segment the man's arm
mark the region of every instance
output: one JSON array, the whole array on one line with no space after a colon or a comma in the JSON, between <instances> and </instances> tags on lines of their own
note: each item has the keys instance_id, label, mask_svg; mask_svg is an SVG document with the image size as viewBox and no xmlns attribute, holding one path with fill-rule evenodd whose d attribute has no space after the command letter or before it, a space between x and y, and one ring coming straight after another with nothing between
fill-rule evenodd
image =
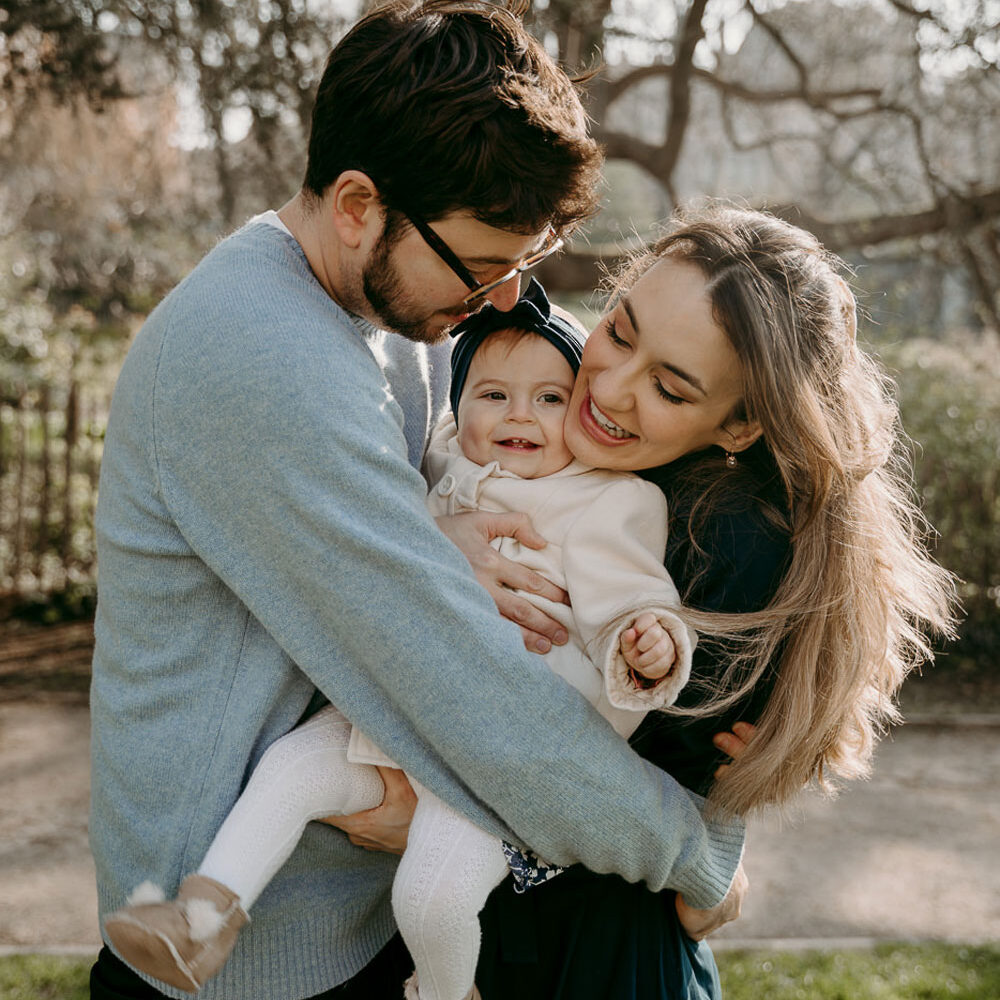
<instances>
[{"instance_id":1,"label":"man's arm","mask_svg":"<svg viewBox=\"0 0 1000 1000\"><path fill-rule=\"evenodd\" d=\"M553 645L564 645L569 636L561 623L545 614L529 601L517 594L518 590L538 595L557 603L569 603L566 592L532 570L499 554L489 543L495 538L513 538L529 548L542 549L547 541L535 531L526 515L518 513L494 513L480 510L436 517L437 526L466 556L478 581L492 597L501 615L519 626L526 649L539 654L547 653Z\"/></svg>"},{"instance_id":2,"label":"man's arm","mask_svg":"<svg viewBox=\"0 0 1000 1000\"><path fill-rule=\"evenodd\" d=\"M407 462L400 415L363 343L346 334L336 340L298 329L248 340L235 371L232 357L212 357L212 344L166 341L155 394L157 464L162 492L192 548L237 595L302 670L346 715L417 778L483 827L500 833L505 825L555 864L581 861L590 868L681 890L693 905L713 905L725 895L739 858L743 835L739 825L705 823L695 802L671 779L632 753L580 696L523 650L517 630L501 621L461 555L443 538L424 507L424 482Z\"/></svg>"}]
</instances>

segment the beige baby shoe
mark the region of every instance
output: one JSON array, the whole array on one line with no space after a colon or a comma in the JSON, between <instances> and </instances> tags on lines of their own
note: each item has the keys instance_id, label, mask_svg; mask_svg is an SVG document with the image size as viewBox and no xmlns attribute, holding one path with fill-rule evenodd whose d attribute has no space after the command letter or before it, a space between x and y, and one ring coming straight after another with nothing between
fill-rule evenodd
<instances>
[{"instance_id":1,"label":"beige baby shoe","mask_svg":"<svg viewBox=\"0 0 1000 1000\"><path fill-rule=\"evenodd\" d=\"M222 968L232 951L238 932L249 920L236 894L223 884L204 876L193 874L184 878L175 901L164 901L162 890L147 881L130 894L127 907L108 916L105 921L105 930L109 940L119 954L128 964L152 977L187 992L195 993Z\"/></svg>"},{"instance_id":2,"label":"beige baby shoe","mask_svg":"<svg viewBox=\"0 0 1000 1000\"><path fill-rule=\"evenodd\" d=\"M420 1000L420 997L416 973L415 972L404 982L404 1000ZM481 995L474 984L472 989L463 1000L482 1000Z\"/></svg>"}]
</instances>

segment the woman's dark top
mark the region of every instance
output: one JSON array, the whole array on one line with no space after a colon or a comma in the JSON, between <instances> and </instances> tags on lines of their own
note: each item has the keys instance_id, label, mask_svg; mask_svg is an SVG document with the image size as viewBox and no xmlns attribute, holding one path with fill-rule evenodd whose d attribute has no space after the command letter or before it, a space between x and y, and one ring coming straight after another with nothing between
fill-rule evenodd
<instances>
[{"instance_id":1,"label":"woman's dark top","mask_svg":"<svg viewBox=\"0 0 1000 1000\"><path fill-rule=\"evenodd\" d=\"M476 979L484 1000L715 1000L721 996L716 966L708 945L688 939L677 918L672 890L656 893L614 875L600 875L578 866L522 894L515 893L512 879L506 879L491 896L481 916L483 942ZM726 505L718 507L698 529L699 553L691 544L687 529L691 508L678 484L685 481L683 461L645 475L664 490L670 512L670 532L665 564L688 605L702 610L739 613L762 609L773 597L789 558L789 538L764 515L762 501L782 508L776 476L764 449L754 446L733 480ZM716 768L724 759L711 743L712 736L740 720L757 720L771 687L763 683L749 699L721 717L691 720L650 713L630 740L637 752L700 794L706 794ZM717 675L726 663L717 644L701 643L693 654L692 677ZM700 696L690 683L677 702L691 706Z\"/></svg>"}]
</instances>

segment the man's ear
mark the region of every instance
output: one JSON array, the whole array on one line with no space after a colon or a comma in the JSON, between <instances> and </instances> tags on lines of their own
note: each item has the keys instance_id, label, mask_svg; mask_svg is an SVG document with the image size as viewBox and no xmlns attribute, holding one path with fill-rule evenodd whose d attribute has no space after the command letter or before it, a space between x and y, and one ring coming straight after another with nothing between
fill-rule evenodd
<instances>
[{"instance_id":1,"label":"man's ear","mask_svg":"<svg viewBox=\"0 0 1000 1000\"><path fill-rule=\"evenodd\" d=\"M762 435L762 428L758 421L731 419L720 427L716 442L726 452L738 453L750 447Z\"/></svg>"},{"instance_id":2,"label":"man's ear","mask_svg":"<svg viewBox=\"0 0 1000 1000\"><path fill-rule=\"evenodd\" d=\"M364 173L357 170L348 170L340 174L328 190L325 200L332 217L332 222L343 244L352 249L357 249L369 237L374 238L381 230L383 223L383 210L375 183Z\"/></svg>"}]
</instances>

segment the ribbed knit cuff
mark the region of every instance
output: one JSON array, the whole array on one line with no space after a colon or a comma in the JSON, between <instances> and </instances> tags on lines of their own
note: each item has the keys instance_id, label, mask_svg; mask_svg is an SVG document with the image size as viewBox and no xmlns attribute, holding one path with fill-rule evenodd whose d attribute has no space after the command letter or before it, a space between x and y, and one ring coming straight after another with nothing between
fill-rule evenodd
<instances>
[{"instance_id":1,"label":"ribbed knit cuff","mask_svg":"<svg viewBox=\"0 0 1000 1000\"><path fill-rule=\"evenodd\" d=\"M705 819L706 834L709 842L701 861L687 872L687 885L675 887L682 893L687 904L695 909L705 909L715 906L724 899L729 890L742 857L745 843L745 823L739 818ZM705 800L693 793L689 793L700 811L704 814Z\"/></svg>"}]
</instances>

